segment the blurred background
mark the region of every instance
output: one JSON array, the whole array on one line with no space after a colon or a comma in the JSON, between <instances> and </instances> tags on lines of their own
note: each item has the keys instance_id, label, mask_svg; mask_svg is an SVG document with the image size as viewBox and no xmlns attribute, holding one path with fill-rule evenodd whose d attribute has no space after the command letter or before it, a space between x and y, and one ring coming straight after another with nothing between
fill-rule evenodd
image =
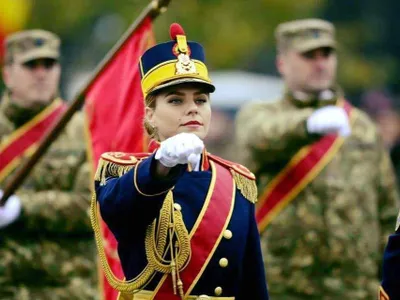
<instances>
[{"instance_id":1,"label":"blurred background","mask_svg":"<svg viewBox=\"0 0 400 300\"><path fill-rule=\"evenodd\" d=\"M169 40L168 26L173 22L181 23L189 38L202 43L206 49L207 59L217 90L212 99L214 108L213 125L208 140L209 147L215 153L233 159L234 155L230 146L232 141L234 117L237 110L244 102L257 99L272 101L278 97L283 88L275 67L275 51L274 30L278 23L298 18L317 17L327 19L335 24L340 45L339 51L339 83L344 89L348 100L369 113L381 130L386 147L390 150L394 163L400 165L400 126L398 110L400 101L400 1L390 0L381 1L375 0L284 0L172 0L167 12L156 19L154 29L157 42ZM0 0L0 40L7 33L22 29L43 28L57 33L62 38L63 68L61 95L68 100L72 99L79 88L87 79L91 72L140 12L150 2L143 0L81 0L77 1L63 0Z\"/></svg>"}]
</instances>

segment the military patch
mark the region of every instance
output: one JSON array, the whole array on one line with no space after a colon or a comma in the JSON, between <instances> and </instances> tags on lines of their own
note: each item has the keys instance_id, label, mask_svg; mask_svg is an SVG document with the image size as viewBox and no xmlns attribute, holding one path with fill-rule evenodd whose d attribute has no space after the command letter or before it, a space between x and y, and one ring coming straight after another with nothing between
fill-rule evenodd
<instances>
[{"instance_id":1,"label":"military patch","mask_svg":"<svg viewBox=\"0 0 400 300\"><path fill-rule=\"evenodd\" d=\"M321 33L322 32L318 29L313 29L312 28L311 33L313 37L313 38L318 39L320 37Z\"/></svg>"},{"instance_id":2,"label":"military patch","mask_svg":"<svg viewBox=\"0 0 400 300\"><path fill-rule=\"evenodd\" d=\"M35 39L34 44L35 46L39 47L43 45L44 43L44 39L40 38L36 38L38 39Z\"/></svg>"}]
</instances>

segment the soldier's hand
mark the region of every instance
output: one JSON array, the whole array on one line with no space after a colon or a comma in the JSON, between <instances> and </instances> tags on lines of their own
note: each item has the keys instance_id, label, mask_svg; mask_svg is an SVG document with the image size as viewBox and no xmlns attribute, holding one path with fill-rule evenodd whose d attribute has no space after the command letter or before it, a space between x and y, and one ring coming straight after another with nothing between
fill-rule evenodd
<instances>
[{"instance_id":1,"label":"soldier's hand","mask_svg":"<svg viewBox=\"0 0 400 300\"><path fill-rule=\"evenodd\" d=\"M6 227L8 225L15 221L19 216L21 211L21 202L20 200L17 196L13 195L8 198L8 199L4 206L0 207L0 228ZM3 195L3 192L4 191L0 190L0 199Z\"/></svg>"},{"instance_id":2,"label":"soldier's hand","mask_svg":"<svg viewBox=\"0 0 400 300\"><path fill-rule=\"evenodd\" d=\"M198 164L204 147L203 141L193 133L180 133L163 141L160 146L155 155L155 159L159 161L162 165L168 168L171 168L179 164L186 164L190 163L194 169Z\"/></svg>"},{"instance_id":3,"label":"soldier's hand","mask_svg":"<svg viewBox=\"0 0 400 300\"><path fill-rule=\"evenodd\" d=\"M324 134L336 133L344 137L351 135L351 129L348 117L344 109L336 106L331 105L315 110L313 113L308 119L306 125L309 133Z\"/></svg>"}]
</instances>

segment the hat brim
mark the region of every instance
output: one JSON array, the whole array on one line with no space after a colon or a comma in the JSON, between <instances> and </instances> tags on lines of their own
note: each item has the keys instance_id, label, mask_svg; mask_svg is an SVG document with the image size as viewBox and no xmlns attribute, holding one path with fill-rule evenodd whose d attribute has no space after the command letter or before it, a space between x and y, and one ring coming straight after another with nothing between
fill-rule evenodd
<instances>
[{"instance_id":1,"label":"hat brim","mask_svg":"<svg viewBox=\"0 0 400 300\"><path fill-rule=\"evenodd\" d=\"M25 63L32 60L43 58L49 58L57 60L59 59L59 53L56 51L45 49L35 49L37 50L32 50L26 53L25 53L19 57L18 57L17 61L21 63Z\"/></svg>"},{"instance_id":2,"label":"hat brim","mask_svg":"<svg viewBox=\"0 0 400 300\"><path fill-rule=\"evenodd\" d=\"M295 50L302 53L306 52L320 48L327 47L334 49L336 49L336 42L332 39L315 39L300 44L295 47Z\"/></svg>"},{"instance_id":3,"label":"hat brim","mask_svg":"<svg viewBox=\"0 0 400 300\"><path fill-rule=\"evenodd\" d=\"M209 82L201 79L195 78L179 78L181 79L177 79L166 82L157 86L152 90L148 93L150 94L155 93L153 92L159 91L168 87L189 83L199 84L204 86L208 89L211 94L215 91L215 86Z\"/></svg>"}]
</instances>

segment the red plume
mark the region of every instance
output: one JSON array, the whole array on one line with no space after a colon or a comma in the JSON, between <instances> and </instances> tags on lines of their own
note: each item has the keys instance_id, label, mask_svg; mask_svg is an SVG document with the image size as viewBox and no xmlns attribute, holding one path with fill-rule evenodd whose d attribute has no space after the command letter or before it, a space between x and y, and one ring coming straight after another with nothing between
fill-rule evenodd
<instances>
[{"instance_id":1,"label":"red plume","mask_svg":"<svg viewBox=\"0 0 400 300\"><path fill-rule=\"evenodd\" d=\"M170 36L172 40L176 40L176 36L179 35L185 35L185 33L182 27L177 23L172 23L170 27Z\"/></svg>"}]
</instances>

